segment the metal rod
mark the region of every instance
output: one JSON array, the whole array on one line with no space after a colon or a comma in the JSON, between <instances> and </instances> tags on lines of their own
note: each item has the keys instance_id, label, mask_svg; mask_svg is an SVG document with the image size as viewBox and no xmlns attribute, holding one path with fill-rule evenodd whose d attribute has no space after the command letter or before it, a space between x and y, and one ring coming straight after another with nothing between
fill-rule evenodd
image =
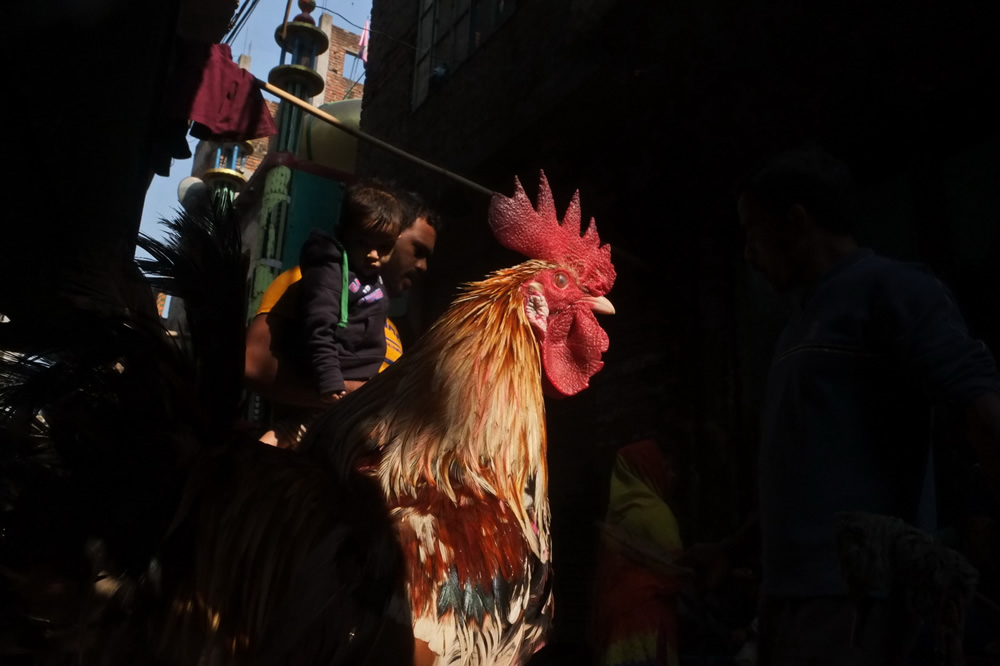
<instances>
[{"instance_id":1,"label":"metal rod","mask_svg":"<svg viewBox=\"0 0 1000 666\"><path fill-rule=\"evenodd\" d=\"M346 125L340 120L303 100L268 83L256 79L257 84L270 93L338 128L346 133L417 165L430 170L478 192L491 197L497 193L485 187L438 166L412 155L386 142ZM628 262L645 271L650 273L654 272L648 264L632 254L612 244L612 251Z\"/></svg>"},{"instance_id":2,"label":"metal rod","mask_svg":"<svg viewBox=\"0 0 1000 666\"><path fill-rule=\"evenodd\" d=\"M258 85L268 92L284 100L332 125L354 137L367 142L396 156L435 172L476 191L491 197L495 194L492 190L460 176L443 168L416 157L386 142L348 126L333 116L290 94L273 85L257 79Z\"/></svg>"},{"instance_id":3,"label":"metal rod","mask_svg":"<svg viewBox=\"0 0 1000 666\"><path fill-rule=\"evenodd\" d=\"M286 10L284 20L282 27L282 31L281 35L283 43L285 41L287 34L287 26L289 21L289 17L292 4L292 0L288 0L286 6Z\"/></svg>"}]
</instances>

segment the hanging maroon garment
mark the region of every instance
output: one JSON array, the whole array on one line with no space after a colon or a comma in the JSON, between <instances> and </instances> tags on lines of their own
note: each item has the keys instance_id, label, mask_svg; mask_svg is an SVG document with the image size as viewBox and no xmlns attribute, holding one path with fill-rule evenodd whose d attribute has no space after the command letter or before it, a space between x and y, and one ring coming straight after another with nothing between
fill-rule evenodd
<instances>
[{"instance_id":1,"label":"hanging maroon garment","mask_svg":"<svg viewBox=\"0 0 1000 666\"><path fill-rule=\"evenodd\" d=\"M195 124L190 131L195 138L222 141L232 141L249 140L276 134L277 129L254 77L247 71L240 68L232 59L230 47L224 44L213 44L203 68L201 79L188 116Z\"/></svg>"}]
</instances>

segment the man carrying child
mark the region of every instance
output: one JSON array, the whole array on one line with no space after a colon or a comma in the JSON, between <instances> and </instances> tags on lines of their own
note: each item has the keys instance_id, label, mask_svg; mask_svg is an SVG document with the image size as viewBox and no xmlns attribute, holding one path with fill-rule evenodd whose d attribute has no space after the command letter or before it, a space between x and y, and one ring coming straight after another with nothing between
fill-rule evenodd
<instances>
[{"instance_id":1,"label":"man carrying child","mask_svg":"<svg viewBox=\"0 0 1000 666\"><path fill-rule=\"evenodd\" d=\"M387 292L380 275L398 238L404 215L404 205L393 192L376 181L360 181L347 188L336 236L314 229L303 246L298 269L302 278L291 281L277 300L262 313L268 334L267 356L295 381L282 383L295 393L276 404L274 429L263 436L262 441L284 447L294 446L304 433L307 426L325 407L345 395L350 386L357 386L376 375L385 357L385 325L388 308ZM265 353L254 352L253 323L248 340L248 359ZM278 377L271 376L272 386Z\"/></svg>"}]
</instances>

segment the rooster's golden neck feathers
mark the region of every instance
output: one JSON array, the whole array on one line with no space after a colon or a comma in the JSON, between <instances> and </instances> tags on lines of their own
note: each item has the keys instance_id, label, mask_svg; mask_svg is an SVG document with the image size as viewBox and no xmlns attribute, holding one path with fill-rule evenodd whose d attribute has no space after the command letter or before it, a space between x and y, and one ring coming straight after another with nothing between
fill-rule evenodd
<instances>
[{"instance_id":1,"label":"rooster's golden neck feathers","mask_svg":"<svg viewBox=\"0 0 1000 666\"><path fill-rule=\"evenodd\" d=\"M388 499L414 496L429 485L455 500L457 485L478 496L493 495L509 504L528 533L548 526L545 428L539 344L526 317L523 285L553 264L541 261L530 261L495 273L483 281L469 284L427 334L395 364L393 370L375 378L364 393L365 401L346 401L337 417L317 426L332 440L364 441L379 454L376 471Z\"/></svg>"}]
</instances>

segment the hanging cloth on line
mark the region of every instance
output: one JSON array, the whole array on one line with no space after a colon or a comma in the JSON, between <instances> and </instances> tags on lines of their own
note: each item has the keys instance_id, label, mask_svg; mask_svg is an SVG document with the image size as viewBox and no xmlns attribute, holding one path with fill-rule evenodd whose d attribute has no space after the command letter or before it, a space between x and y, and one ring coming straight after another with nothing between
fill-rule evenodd
<instances>
[{"instance_id":1,"label":"hanging cloth on line","mask_svg":"<svg viewBox=\"0 0 1000 666\"><path fill-rule=\"evenodd\" d=\"M249 140L277 134L277 129L254 77L247 71L241 68L233 61L230 46L223 44L212 44L201 74L201 79L188 116L194 123L190 134L200 139L222 141L234 141Z\"/></svg>"}]
</instances>

